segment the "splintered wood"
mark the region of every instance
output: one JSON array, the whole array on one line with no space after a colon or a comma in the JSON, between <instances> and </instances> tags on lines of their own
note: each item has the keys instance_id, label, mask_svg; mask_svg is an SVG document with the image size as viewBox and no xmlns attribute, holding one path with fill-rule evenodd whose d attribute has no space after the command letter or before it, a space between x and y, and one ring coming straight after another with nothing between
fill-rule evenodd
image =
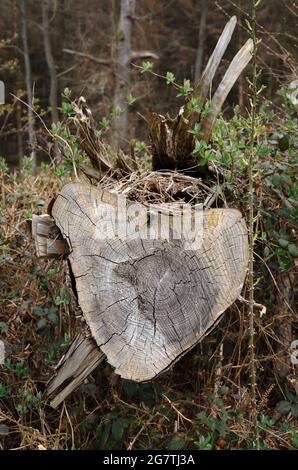
<instances>
[{"instance_id":1,"label":"splintered wood","mask_svg":"<svg viewBox=\"0 0 298 470\"><path fill-rule=\"evenodd\" d=\"M59 230L55 223L54 219L45 213L44 215L33 215L32 218L31 233L35 243L36 255L41 258L60 257L68 253L68 246L65 240L63 239Z\"/></svg>"},{"instance_id":2,"label":"splintered wood","mask_svg":"<svg viewBox=\"0 0 298 470\"><path fill-rule=\"evenodd\" d=\"M115 237L113 231L108 235L104 208L107 204L116 207L119 196L102 189L78 183L73 183L64 187L53 205L52 215L64 238L68 243L70 252L69 258L76 282L79 302L92 335L98 346L105 354L109 363L121 377L139 382L151 379L169 367L182 355L196 344L216 322L220 316L239 296L246 276L248 249L246 225L240 213L233 209L213 209L204 211L202 239L198 246L190 250L182 239L144 239L137 234L124 237ZM148 223L145 216L141 223ZM100 234L106 234L101 239Z\"/></svg>"}]
</instances>

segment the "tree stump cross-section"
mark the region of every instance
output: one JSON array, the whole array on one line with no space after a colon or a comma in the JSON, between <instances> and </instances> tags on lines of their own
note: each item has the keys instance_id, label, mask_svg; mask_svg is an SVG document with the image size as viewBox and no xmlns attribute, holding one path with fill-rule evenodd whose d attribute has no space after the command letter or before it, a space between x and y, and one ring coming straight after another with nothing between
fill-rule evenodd
<instances>
[{"instance_id":1,"label":"tree stump cross-section","mask_svg":"<svg viewBox=\"0 0 298 470\"><path fill-rule=\"evenodd\" d=\"M203 213L203 234L201 244L194 249L188 249L182 239L144 239L138 236L119 237L112 235L99 238L99 233L108 230L99 208L105 204L116 205L117 195L100 188L79 183L71 183L63 188L52 208L52 215L69 247L69 258L76 283L79 303L92 335L98 346L121 377L139 382L150 380L169 367L206 335L222 314L239 296L245 279L247 268L248 249L246 225L239 211L232 209L211 209Z\"/></svg>"}]
</instances>

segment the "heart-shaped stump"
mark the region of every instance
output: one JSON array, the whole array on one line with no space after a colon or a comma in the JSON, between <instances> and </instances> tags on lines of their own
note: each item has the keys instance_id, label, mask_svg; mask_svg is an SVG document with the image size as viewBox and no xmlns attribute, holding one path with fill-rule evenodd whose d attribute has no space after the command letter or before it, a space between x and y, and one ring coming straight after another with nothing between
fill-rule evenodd
<instances>
[{"instance_id":1,"label":"heart-shaped stump","mask_svg":"<svg viewBox=\"0 0 298 470\"><path fill-rule=\"evenodd\" d=\"M52 216L69 246L69 258L76 281L79 302L85 319L97 344L107 357L108 361L121 377L139 382L151 379L169 367L206 335L222 314L239 296L245 279L248 261L248 242L246 225L239 211L232 209L212 209L201 212L200 234L192 242L178 237L171 210L167 217L168 237L162 231L151 231L148 238L148 209L139 204L135 204L116 194L100 188L79 183L73 183L64 187L53 205ZM153 206L150 217L157 218L159 213ZM124 217L129 226L123 231ZM134 219L138 211L137 231Z\"/></svg>"}]
</instances>

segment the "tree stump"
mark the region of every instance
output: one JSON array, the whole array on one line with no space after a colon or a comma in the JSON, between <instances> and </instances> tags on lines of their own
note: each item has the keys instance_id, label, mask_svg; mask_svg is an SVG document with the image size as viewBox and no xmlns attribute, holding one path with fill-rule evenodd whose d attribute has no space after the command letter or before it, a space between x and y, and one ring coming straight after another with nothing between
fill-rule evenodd
<instances>
[{"instance_id":1,"label":"tree stump","mask_svg":"<svg viewBox=\"0 0 298 470\"><path fill-rule=\"evenodd\" d=\"M121 377L139 382L150 380L169 367L182 355L196 344L240 294L247 270L247 233L245 223L240 213L233 209L212 209L204 212L202 238L196 249L189 249L185 241L174 237L170 239L147 239L134 232L122 238L114 234L112 229L107 227L106 203L116 208L119 196L102 189L79 183L73 183L64 187L52 207L52 215L69 247L69 259L75 279L79 303L92 335L98 346L105 354L109 363ZM147 224L146 209L140 219L142 224Z\"/></svg>"}]
</instances>

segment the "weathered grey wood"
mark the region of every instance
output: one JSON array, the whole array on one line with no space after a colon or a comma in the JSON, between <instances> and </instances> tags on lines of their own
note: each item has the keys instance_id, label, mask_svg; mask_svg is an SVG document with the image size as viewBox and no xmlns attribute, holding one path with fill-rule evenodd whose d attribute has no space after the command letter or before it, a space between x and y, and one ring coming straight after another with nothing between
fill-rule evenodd
<instances>
[{"instance_id":1,"label":"weathered grey wood","mask_svg":"<svg viewBox=\"0 0 298 470\"><path fill-rule=\"evenodd\" d=\"M31 227L32 235L35 245L36 253L37 257L46 258L56 257L60 257L68 253L68 247L66 241L63 239L59 230L55 223L54 219L50 215L44 214L46 215L32 215L32 223Z\"/></svg>"},{"instance_id":2,"label":"weathered grey wood","mask_svg":"<svg viewBox=\"0 0 298 470\"><path fill-rule=\"evenodd\" d=\"M187 249L184 240L146 239L131 235L123 239L115 237L104 221L102 210L104 202L116 207L117 195L94 187L78 183L73 183L64 187L53 206L52 214L61 232L71 246L69 258L76 281L79 302L92 335L98 346L106 355L108 361L123 378L139 381L148 381L172 365L178 358L200 341L222 314L239 296L246 275L248 247L245 222L237 210L229 209L212 209L204 212L204 228L202 245L195 249ZM98 235L105 232L106 238L101 240ZM140 224L146 223L147 217L143 218Z\"/></svg>"},{"instance_id":3,"label":"weathered grey wood","mask_svg":"<svg viewBox=\"0 0 298 470\"><path fill-rule=\"evenodd\" d=\"M113 170L113 165L110 161L107 150L100 138L100 136L96 129L90 108L86 104L85 98L81 96L78 100L71 103L75 112L75 116L71 118L76 128L78 141L81 147L88 156L93 167L101 175L102 172L109 172Z\"/></svg>"},{"instance_id":4,"label":"weathered grey wood","mask_svg":"<svg viewBox=\"0 0 298 470\"><path fill-rule=\"evenodd\" d=\"M105 355L100 350L92 338L88 338L83 334L79 334L75 339L66 354L65 354L56 368L56 374L50 381L47 387L46 394L47 397L55 397L51 400L50 405L55 408L73 391L77 388L98 365L105 359Z\"/></svg>"},{"instance_id":5,"label":"weathered grey wood","mask_svg":"<svg viewBox=\"0 0 298 470\"><path fill-rule=\"evenodd\" d=\"M226 25L222 33L210 58L205 68L201 78L196 85L194 89L193 96L199 97L201 106L203 106L206 99L210 90L211 84L217 69L222 58L227 48L230 41L237 22L236 16L233 16Z\"/></svg>"},{"instance_id":6,"label":"weathered grey wood","mask_svg":"<svg viewBox=\"0 0 298 470\"><path fill-rule=\"evenodd\" d=\"M213 96L211 102L211 107L203 122L200 138L207 142L209 139L216 119L227 96L239 76L252 58L253 43L252 39L248 39L248 40L236 55L229 66L221 82Z\"/></svg>"},{"instance_id":7,"label":"weathered grey wood","mask_svg":"<svg viewBox=\"0 0 298 470\"><path fill-rule=\"evenodd\" d=\"M203 108L206 100L211 91L212 82L221 60L228 46L237 22L236 16L233 16L226 25L205 68L201 77L196 83L191 97L198 97L200 106ZM200 115L192 112L186 104L182 109L178 118L178 122L174 134L174 142L175 152L178 158L184 154L188 155L192 149L193 136L187 131L194 127L195 123L200 119Z\"/></svg>"}]
</instances>

